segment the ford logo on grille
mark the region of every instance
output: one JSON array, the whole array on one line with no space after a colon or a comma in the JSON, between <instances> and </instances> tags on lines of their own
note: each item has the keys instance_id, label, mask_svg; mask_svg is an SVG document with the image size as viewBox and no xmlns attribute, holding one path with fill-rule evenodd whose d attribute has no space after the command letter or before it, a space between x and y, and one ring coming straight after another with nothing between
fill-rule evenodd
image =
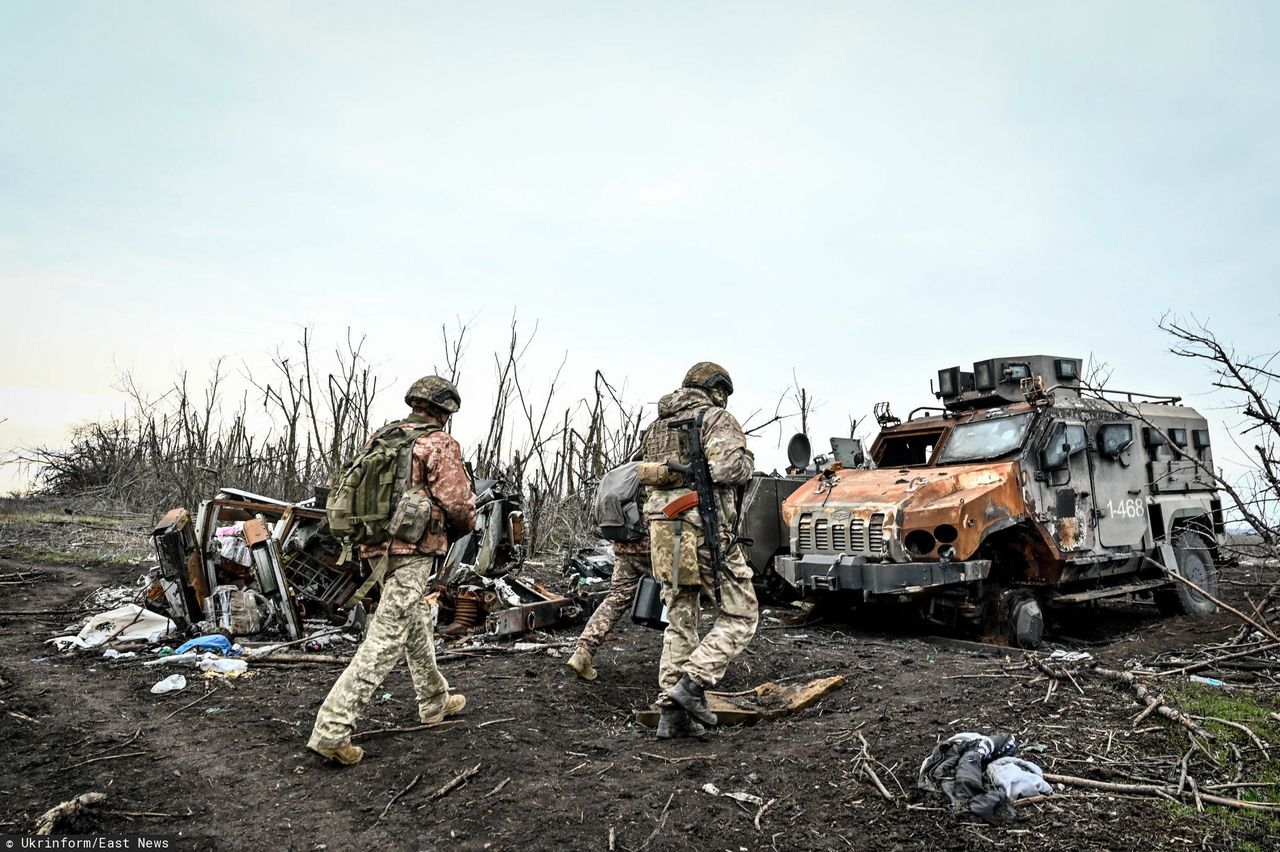
<instances>
[{"instance_id":1,"label":"ford logo on grille","mask_svg":"<svg viewBox=\"0 0 1280 852\"><path fill-rule=\"evenodd\" d=\"M846 509L837 509L832 514L832 519L836 521L848 521L851 517L851 512Z\"/></svg>"}]
</instances>

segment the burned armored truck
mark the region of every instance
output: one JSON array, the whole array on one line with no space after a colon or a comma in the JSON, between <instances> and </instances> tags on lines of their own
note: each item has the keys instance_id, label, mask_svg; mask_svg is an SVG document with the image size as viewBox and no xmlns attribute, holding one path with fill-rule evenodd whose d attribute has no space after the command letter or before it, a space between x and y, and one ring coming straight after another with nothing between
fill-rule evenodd
<instances>
[{"instance_id":1,"label":"burned armored truck","mask_svg":"<svg viewBox=\"0 0 1280 852\"><path fill-rule=\"evenodd\" d=\"M1174 397L1081 389L1080 359L1034 356L991 359L975 363L971 372L954 367L938 372L938 408L916 408L903 423L883 403L876 408L881 429L862 468L829 462L803 481L761 478L752 484L744 507L750 527L765 530L750 552L758 571L769 565L791 587L803 593L844 593L855 604L892 601L917 606L925 619L982 635L1000 634L1027 648L1040 644L1047 608L1133 594L1153 597L1164 614L1211 612L1213 603L1165 572L1175 572L1213 596L1223 513L1211 474L1213 466L1207 420Z\"/></svg>"}]
</instances>

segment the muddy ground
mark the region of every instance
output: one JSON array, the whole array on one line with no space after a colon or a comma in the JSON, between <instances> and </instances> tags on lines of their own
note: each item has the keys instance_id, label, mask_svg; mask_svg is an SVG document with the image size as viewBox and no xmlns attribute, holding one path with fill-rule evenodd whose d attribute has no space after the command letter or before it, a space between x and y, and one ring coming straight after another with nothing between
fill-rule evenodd
<instances>
[{"instance_id":1,"label":"muddy ground","mask_svg":"<svg viewBox=\"0 0 1280 852\"><path fill-rule=\"evenodd\" d=\"M441 669L469 703L461 722L424 732L374 736L361 741L368 755L357 768L331 769L303 749L314 713L340 669L330 665L257 666L251 679L204 681L191 673L186 691L156 697L148 692L160 675L134 661L110 662L93 653L58 655L46 641L80 620L73 615L0 615L0 832L26 832L46 808L92 789L108 796L98 809L60 827L68 833L179 835L181 849L726 849L1124 849L1268 849L1280 846L1280 822L1263 815L1067 789L1054 800L1019 808L1016 821L993 826L950 811L941 799L914 790L915 771L939 738L954 732L1007 730L1044 751L1026 754L1051 772L1111 780L1155 777L1176 765L1188 741L1161 719L1130 723L1141 707L1128 690L1094 679L1047 693L1047 681L1022 668L1019 652L995 655L933 644L917 634L828 622L798 627L779 624L775 610L721 688L741 691L762 682L842 673L849 682L813 707L788 718L716 731L707 742L660 743L631 717L653 697L660 633L623 624L598 657L600 680L590 685L567 676L562 659L543 651L446 661ZM1134 604L1080 613L1063 631L1114 668L1176 649L1225 641L1237 628L1231 617L1160 619L1151 605ZM127 565L55 565L0 558L0 612L74 610L96 586L133 581L139 569ZM403 664L391 674L362 729L417 724L411 686ZM1238 690L1262 714L1280 709L1270 673L1244 670ZM867 739L893 802L856 776L860 734ZM1266 778L1269 765L1242 733L1236 741L1245 782ZM709 781L724 791L746 791L773 803L756 819L760 808L702 792ZM472 766L479 769L466 784L431 802L429 794ZM1223 587L1237 596L1259 578L1237 576ZM1273 787L1259 788L1258 799L1278 799ZM569 629L542 638L571 639Z\"/></svg>"}]
</instances>

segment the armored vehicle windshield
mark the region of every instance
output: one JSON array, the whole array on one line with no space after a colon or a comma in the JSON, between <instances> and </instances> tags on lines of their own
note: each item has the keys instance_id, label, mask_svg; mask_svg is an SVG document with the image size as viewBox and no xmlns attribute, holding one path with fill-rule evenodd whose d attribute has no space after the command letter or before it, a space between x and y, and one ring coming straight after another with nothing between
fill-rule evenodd
<instances>
[{"instance_id":1,"label":"armored vehicle windshield","mask_svg":"<svg viewBox=\"0 0 1280 852\"><path fill-rule=\"evenodd\" d=\"M990 460L1004 456L1021 448L1025 441L1033 419L1032 411L1010 416L992 418L956 425L939 455L938 464L952 464Z\"/></svg>"}]
</instances>

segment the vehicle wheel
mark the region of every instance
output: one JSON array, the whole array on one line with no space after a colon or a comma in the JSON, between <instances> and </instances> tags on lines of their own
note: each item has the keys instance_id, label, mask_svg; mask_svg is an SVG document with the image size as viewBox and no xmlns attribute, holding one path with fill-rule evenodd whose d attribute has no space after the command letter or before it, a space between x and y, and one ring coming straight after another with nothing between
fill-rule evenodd
<instances>
[{"instance_id":1,"label":"vehicle wheel","mask_svg":"<svg viewBox=\"0 0 1280 852\"><path fill-rule=\"evenodd\" d=\"M1008 641L1011 646L1031 650L1039 647L1043 640L1045 629L1044 615L1034 594L1026 591L1010 591L1001 596L998 612L1002 618L998 630Z\"/></svg>"},{"instance_id":2,"label":"vehicle wheel","mask_svg":"<svg viewBox=\"0 0 1280 852\"><path fill-rule=\"evenodd\" d=\"M773 570L771 561L768 567L763 573L756 575L755 582L758 592L758 597L764 602L785 605L800 599L800 593Z\"/></svg>"},{"instance_id":3,"label":"vehicle wheel","mask_svg":"<svg viewBox=\"0 0 1280 852\"><path fill-rule=\"evenodd\" d=\"M1172 544L1176 561L1176 570L1184 578L1195 584L1211 595L1217 595L1215 567L1209 543L1200 533L1185 528L1174 533ZM1157 590L1153 596L1160 612L1165 615L1187 614L1194 615L1211 613L1217 610L1216 605L1184 584L1174 581L1173 587Z\"/></svg>"}]
</instances>

